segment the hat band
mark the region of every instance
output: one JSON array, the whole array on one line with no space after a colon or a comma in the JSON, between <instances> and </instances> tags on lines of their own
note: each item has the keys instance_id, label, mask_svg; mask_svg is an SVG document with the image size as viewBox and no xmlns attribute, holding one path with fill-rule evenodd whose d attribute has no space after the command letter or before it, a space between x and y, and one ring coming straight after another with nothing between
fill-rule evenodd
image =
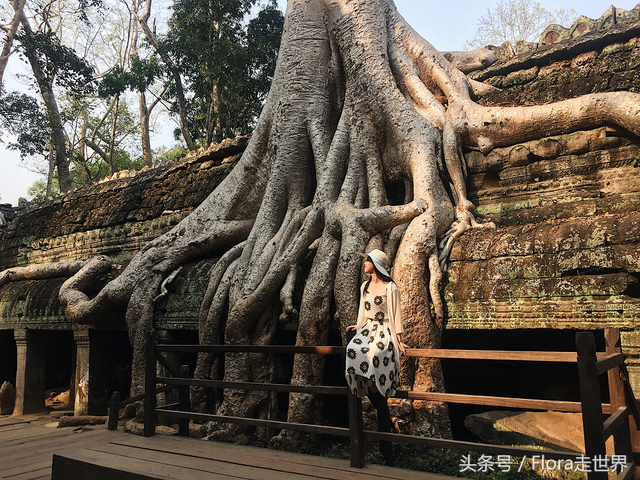
<instances>
[{"instance_id":1,"label":"hat band","mask_svg":"<svg viewBox=\"0 0 640 480\"><path fill-rule=\"evenodd\" d=\"M386 265L374 255L370 254L369 253L369 257L378 265L385 271L386 271Z\"/></svg>"}]
</instances>

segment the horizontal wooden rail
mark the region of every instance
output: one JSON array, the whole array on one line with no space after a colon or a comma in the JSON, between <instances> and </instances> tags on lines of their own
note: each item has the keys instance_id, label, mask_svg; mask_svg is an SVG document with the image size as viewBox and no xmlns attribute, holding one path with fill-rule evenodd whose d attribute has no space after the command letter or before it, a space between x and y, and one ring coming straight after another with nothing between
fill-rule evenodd
<instances>
[{"instance_id":1,"label":"horizontal wooden rail","mask_svg":"<svg viewBox=\"0 0 640 480\"><path fill-rule=\"evenodd\" d=\"M223 423L231 423L265 428L282 429L287 429L314 433L349 437L349 429L342 427L334 427L269 420L219 415L170 410L162 408L156 408L155 413L181 418L203 421L213 421Z\"/></svg>"},{"instance_id":2,"label":"horizontal wooden rail","mask_svg":"<svg viewBox=\"0 0 640 480\"><path fill-rule=\"evenodd\" d=\"M540 410L550 410L564 412L581 412L581 402L560 401L536 399L529 399L506 397L488 396L446 393L430 392L417 392L397 391L394 398L400 398L462 404L493 406L516 408ZM603 413L612 413L615 411L610 404L603 404Z\"/></svg>"},{"instance_id":3,"label":"horizontal wooden rail","mask_svg":"<svg viewBox=\"0 0 640 480\"><path fill-rule=\"evenodd\" d=\"M406 357L474 360L520 361L547 362L570 363L576 363L577 359L577 352L541 351L515 351L481 350L435 349L417 349L409 348L404 355ZM597 352L598 357L606 357L606 352Z\"/></svg>"},{"instance_id":4,"label":"horizontal wooden rail","mask_svg":"<svg viewBox=\"0 0 640 480\"><path fill-rule=\"evenodd\" d=\"M193 345L189 344L181 345L167 345L157 344L154 351L158 352L215 353L258 353L269 354L274 353L297 354L321 354L323 355L332 354L345 355L345 346L286 346L264 345Z\"/></svg>"},{"instance_id":5,"label":"horizontal wooden rail","mask_svg":"<svg viewBox=\"0 0 640 480\"><path fill-rule=\"evenodd\" d=\"M430 358L442 358L472 360L485 360L528 361L570 363L575 363L577 359L577 352L521 351L477 350L431 349L418 349L408 348L405 357ZM268 354L273 353L296 354L332 354L345 355L345 346L286 346L264 345L166 345L159 344L155 347L157 352L226 353L259 353ZM598 357L605 357L605 352L598 352Z\"/></svg>"},{"instance_id":6,"label":"horizontal wooden rail","mask_svg":"<svg viewBox=\"0 0 640 480\"><path fill-rule=\"evenodd\" d=\"M508 454L513 456L530 458L535 455L539 457L542 455L549 459L574 459L584 454L570 451L555 451L539 449L514 447L469 442L431 437L427 437L363 430L363 438L371 440L379 440L403 443L409 443L431 447L455 449L463 451L472 451L482 453L488 453L494 455Z\"/></svg>"},{"instance_id":7,"label":"horizontal wooden rail","mask_svg":"<svg viewBox=\"0 0 640 480\"><path fill-rule=\"evenodd\" d=\"M339 395L345 395L349 393L348 387L344 386L324 386L302 385L279 384L248 382L234 382L228 381L165 377L156 377L156 383L164 383L168 385L182 385L206 387L245 390L264 390L282 392Z\"/></svg>"}]
</instances>

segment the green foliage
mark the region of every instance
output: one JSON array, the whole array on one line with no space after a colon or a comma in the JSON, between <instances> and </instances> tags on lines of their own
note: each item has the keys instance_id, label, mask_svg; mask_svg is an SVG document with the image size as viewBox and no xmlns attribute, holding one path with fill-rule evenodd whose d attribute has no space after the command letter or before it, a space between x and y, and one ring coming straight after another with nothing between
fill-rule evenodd
<instances>
[{"instance_id":1,"label":"green foliage","mask_svg":"<svg viewBox=\"0 0 640 480\"><path fill-rule=\"evenodd\" d=\"M548 26L555 23L570 25L577 17L575 10L557 10L553 13L546 10L540 3L533 0L498 0L494 10L489 9L478 21L478 29L473 40L467 42L465 46L470 49L492 45L500 45L508 40L513 46L518 41L538 42L540 34Z\"/></svg>"},{"instance_id":2,"label":"green foliage","mask_svg":"<svg viewBox=\"0 0 640 480\"><path fill-rule=\"evenodd\" d=\"M17 137L17 141L8 144L7 148L19 151L22 158L39 155L45 155L48 148L48 143L50 132L50 128L45 115L37 101L33 97L16 92L12 92L0 97L0 131Z\"/></svg>"},{"instance_id":3,"label":"green foliage","mask_svg":"<svg viewBox=\"0 0 640 480\"><path fill-rule=\"evenodd\" d=\"M131 61L131 68L128 72L118 65L117 65L107 74L102 79L98 87L98 95L102 98L110 98L120 94L127 90L142 92L146 91L155 81L163 75L163 68L159 62L157 57L153 56L148 59L141 59L137 56L132 56Z\"/></svg>"},{"instance_id":4,"label":"green foliage","mask_svg":"<svg viewBox=\"0 0 640 480\"><path fill-rule=\"evenodd\" d=\"M27 54L32 54L39 68L45 76L49 83L54 83L78 95L88 95L94 91L93 78L94 69L84 59L79 57L72 48L63 45L54 32L37 32L28 33L23 32L16 36Z\"/></svg>"},{"instance_id":5,"label":"green foliage","mask_svg":"<svg viewBox=\"0 0 640 480\"><path fill-rule=\"evenodd\" d=\"M258 0L175 0L167 37L161 44L162 51L170 55L179 66L193 96L187 99L188 124L191 135L203 145L210 136L219 139L247 133L254 127L272 78L284 20L275 3L271 2L253 19L247 23L248 14ZM172 111L177 113L178 107L174 104Z\"/></svg>"},{"instance_id":6,"label":"green foliage","mask_svg":"<svg viewBox=\"0 0 640 480\"><path fill-rule=\"evenodd\" d=\"M184 157L188 153L188 149L180 145L176 145L168 149L165 147L161 147L153 151L154 163L174 163L178 161Z\"/></svg>"},{"instance_id":7,"label":"green foliage","mask_svg":"<svg viewBox=\"0 0 640 480\"><path fill-rule=\"evenodd\" d=\"M27 195L33 198L41 199L46 197L46 180L36 180L27 190ZM58 183L57 178L53 178L52 184L51 195L55 196L59 194L59 187Z\"/></svg>"},{"instance_id":8,"label":"green foliage","mask_svg":"<svg viewBox=\"0 0 640 480\"><path fill-rule=\"evenodd\" d=\"M274 3L270 4L260 11L257 17L249 22L247 30L247 50L249 54L249 72L254 95L261 101L265 100L270 87L275 68L284 22L284 18Z\"/></svg>"}]
</instances>

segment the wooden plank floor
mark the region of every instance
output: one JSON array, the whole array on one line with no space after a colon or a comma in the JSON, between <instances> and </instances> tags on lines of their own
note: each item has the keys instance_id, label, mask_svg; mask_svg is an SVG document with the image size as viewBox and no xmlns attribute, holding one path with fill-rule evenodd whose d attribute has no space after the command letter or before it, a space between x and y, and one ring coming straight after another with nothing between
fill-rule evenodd
<instances>
[{"instance_id":1,"label":"wooden plank floor","mask_svg":"<svg viewBox=\"0 0 640 480\"><path fill-rule=\"evenodd\" d=\"M325 479L348 480L382 479L425 480L447 480L451 477L377 465L368 465L362 469L351 468L348 460L311 456L280 451L172 436L158 435L151 438L144 438L118 431L110 432L103 426L57 429L47 416L29 416L18 418L1 416L0 421L0 479L50 479L53 454L75 461L89 462L96 465L117 469L110 478L118 479L118 471L141 475L145 478L198 480L239 479Z\"/></svg>"}]
</instances>

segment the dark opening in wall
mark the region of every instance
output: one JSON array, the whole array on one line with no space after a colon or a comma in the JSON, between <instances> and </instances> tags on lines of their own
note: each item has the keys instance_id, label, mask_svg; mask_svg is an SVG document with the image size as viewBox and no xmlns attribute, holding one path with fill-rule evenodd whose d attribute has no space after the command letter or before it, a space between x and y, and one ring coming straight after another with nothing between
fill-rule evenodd
<instances>
[{"instance_id":1,"label":"dark opening in wall","mask_svg":"<svg viewBox=\"0 0 640 480\"><path fill-rule=\"evenodd\" d=\"M0 330L0 385L6 381L10 382L15 387L17 363L17 351L14 337L13 330Z\"/></svg>"},{"instance_id":2,"label":"dark opening in wall","mask_svg":"<svg viewBox=\"0 0 640 480\"><path fill-rule=\"evenodd\" d=\"M56 389L64 392L70 388L75 351L73 341L73 331L41 331L36 333L42 340L45 350L45 390Z\"/></svg>"},{"instance_id":3,"label":"dark opening in wall","mask_svg":"<svg viewBox=\"0 0 640 480\"><path fill-rule=\"evenodd\" d=\"M442 361L447 393L453 393L550 400L579 401L579 384L576 364L572 363L460 360L447 359ZM442 348L453 349L531 351L564 351L575 352L575 331L571 330L445 330ZM500 407L449 404L454 439L473 441L479 440L464 425L464 419L471 414L497 410L517 411L520 409ZM604 336L602 331L594 331L597 351L604 351ZM603 401L608 402L608 391L606 375L601 375L601 389L603 393Z\"/></svg>"}]
</instances>

